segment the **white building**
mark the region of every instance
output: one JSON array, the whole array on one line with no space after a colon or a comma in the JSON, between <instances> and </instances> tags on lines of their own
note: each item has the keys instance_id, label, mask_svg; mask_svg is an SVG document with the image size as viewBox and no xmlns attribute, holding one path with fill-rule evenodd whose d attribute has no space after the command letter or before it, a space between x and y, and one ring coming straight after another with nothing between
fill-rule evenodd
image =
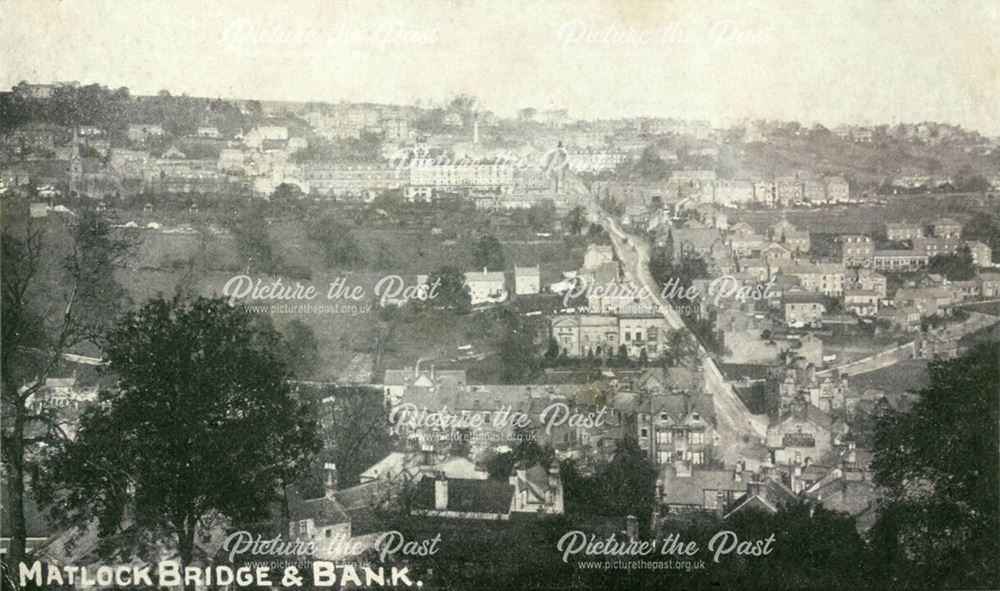
<instances>
[{"instance_id":1,"label":"white building","mask_svg":"<svg viewBox=\"0 0 1000 591\"><path fill-rule=\"evenodd\" d=\"M525 295L536 294L540 292L540 269L537 265L533 267L515 267L515 293L518 295Z\"/></svg>"},{"instance_id":2,"label":"white building","mask_svg":"<svg viewBox=\"0 0 1000 591\"><path fill-rule=\"evenodd\" d=\"M503 272L489 272L485 267L482 272L466 272L465 277L465 286L471 297L471 304L475 305L487 303L496 303L506 301L508 294L505 284L505 276Z\"/></svg>"}]
</instances>

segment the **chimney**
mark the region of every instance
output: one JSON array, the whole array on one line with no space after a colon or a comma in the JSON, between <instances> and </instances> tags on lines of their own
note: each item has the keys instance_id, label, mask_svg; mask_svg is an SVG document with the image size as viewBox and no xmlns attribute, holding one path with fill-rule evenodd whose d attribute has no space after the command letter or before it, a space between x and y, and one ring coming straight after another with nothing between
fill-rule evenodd
<instances>
[{"instance_id":1,"label":"chimney","mask_svg":"<svg viewBox=\"0 0 1000 591\"><path fill-rule=\"evenodd\" d=\"M651 521L650 528L650 532L651 536L659 543L662 539L662 534L660 520L660 513L657 511L653 511Z\"/></svg>"},{"instance_id":2,"label":"chimney","mask_svg":"<svg viewBox=\"0 0 1000 591\"><path fill-rule=\"evenodd\" d=\"M478 117L474 119L473 136L473 145L479 145L479 130Z\"/></svg>"},{"instance_id":3,"label":"chimney","mask_svg":"<svg viewBox=\"0 0 1000 591\"><path fill-rule=\"evenodd\" d=\"M548 477L549 485L552 489L559 487L560 483L561 483L560 474L558 463L554 461L550 467L548 471Z\"/></svg>"},{"instance_id":4,"label":"chimney","mask_svg":"<svg viewBox=\"0 0 1000 591\"><path fill-rule=\"evenodd\" d=\"M421 464L425 466L429 466L433 464L433 453L434 449L432 445L426 444L421 446Z\"/></svg>"},{"instance_id":5,"label":"chimney","mask_svg":"<svg viewBox=\"0 0 1000 591\"><path fill-rule=\"evenodd\" d=\"M431 363L430 368L430 378L433 382L435 378L435 365Z\"/></svg>"},{"instance_id":6,"label":"chimney","mask_svg":"<svg viewBox=\"0 0 1000 591\"><path fill-rule=\"evenodd\" d=\"M324 463L324 490L326 498L332 498L337 489L337 478L336 463Z\"/></svg>"},{"instance_id":7,"label":"chimney","mask_svg":"<svg viewBox=\"0 0 1000 591\"><path fill-rule=\"evenodd\" d=\"M637 518L633 515L628 515L626 521L626 529L628 537L630 541L636 541L638 533L638 529Z\"/></svg>"},{"instance_id":8,"label":"chimney","mask_svg":"<svg viewBox=\"0 0 1000 591\"><path fill-rule=\"evenodd\" d=\"M435 510L443 511L448 509L448 481L443 471L439 471L436 476L435 481Z\"/></svg>"}]
</instances>

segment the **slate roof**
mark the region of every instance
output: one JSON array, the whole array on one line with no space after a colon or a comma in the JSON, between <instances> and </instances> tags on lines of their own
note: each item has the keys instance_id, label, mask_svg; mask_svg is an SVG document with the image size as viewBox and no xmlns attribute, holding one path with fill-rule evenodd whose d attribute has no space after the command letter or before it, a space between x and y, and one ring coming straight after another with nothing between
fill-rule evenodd
<instances>
[{"instance_id":1,"label":"slate roof","mask_svg":"<svg viewBox=\"0 0 1000 591\"><path fill-rule=\"evenodd\" d=\"M448 501L446 509L450 511L503 514L507 515L510 511L515 487L505 481L458 479L448 479ZM435 478L424 478L418 483L413 502L413 508L419 510L435 510Z\"/></svg>"},{"instance_id":2,"label":"slate roof","mask_svg":"<svg viewBox=\"0 0 1000 591\"><path fill-rule=\"evenodd\" d=\"M760 484L756 492L745 496L733 504L733 508L724 517L728 517L734 513L749 509L760 509L775 513L779 508L796 501L798 497L793 491L783 484L773 479L768 479Z\"/></svg>"},{"instance_id":3,"label":"slate roof","mask_svg":"<svg viewBox=\"0 0 1000 591\"><path fill-rule=\"evenodd\" d=\"M293 521L312 519L317 528L344 523L349 523L350 519L339 502L335 498L323 497L314 499L304 500L298 495L292 492L288 496L289 518Z\"/></svg>"},{"instance_id":4,"label":"slate roof","mask_svg":"<svg viewBox=\"0 0 1000 591\"><path fill-rule=\"evenodd\" d=\"M746 491L747 483L743 480L735 480L735 470L705 470L693 469L690 476L677 476L675 466L666 464L660 472L659 480L663 487L664 501L668 504L693 505L704 506L704 490L723 490L737 492Z\"/></svg>"}]
</instances>

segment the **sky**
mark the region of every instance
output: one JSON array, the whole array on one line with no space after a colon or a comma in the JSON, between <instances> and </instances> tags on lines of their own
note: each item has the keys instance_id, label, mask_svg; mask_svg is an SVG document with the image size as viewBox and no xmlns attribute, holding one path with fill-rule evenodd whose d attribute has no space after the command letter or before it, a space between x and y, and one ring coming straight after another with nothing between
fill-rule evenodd
<instances>
[{"instance_id":1,"label":"sky","mask_svg":"<svg viewBox=\"0 0 1000 591\"><path fill-rule=\"evenodd\" d=\"M477 96L482 107L508 117L523 107L568 109L573 118L656 116L709 120L720 125L748 117L837 125L932 121L954 123L991 135L1000 135L1000 4L997 0L869 1L743 0L729 2L665 0L395 0L274 2L83 0L0 0L0 88L8 88L23 80L34 82L73 81L128 87L133 94L153 94L162 89L197 96L275 100L441 104L456 93Z\"/></svg>"}]
</instances>

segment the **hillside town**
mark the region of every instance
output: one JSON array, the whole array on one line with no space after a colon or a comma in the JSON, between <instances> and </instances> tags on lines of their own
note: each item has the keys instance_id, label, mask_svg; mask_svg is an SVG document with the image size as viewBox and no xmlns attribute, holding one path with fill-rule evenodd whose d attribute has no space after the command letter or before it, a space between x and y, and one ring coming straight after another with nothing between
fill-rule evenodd
<instances>
[{"instance_id":1,"label":"hillside town","mask_svg":"<svg viewBox=\"0 0 1000 591\"><path fill-rule=\"evenodd\" d=\"M240 297L237 308L268 317L289 344L287 385L326 433L302 477L282 483L281 496L255 525L292 541L350 540L317 553L324 560L356 559L402 523L422 531L442 526L469 536L484 527L529 527L551 517L601 516L603 530L629 540L705 517L729 524L749 511L774 515L803 501L847 517L860 538L868 540L886 496L872 465L878 421L916 406L936 364L963 358L981 342L996 342L1000 313L1000 141L951 125L931 123L838 127L749 119L721 128L702 121L647 118L584 120L565 110L521 109L515 118L502 118L463 95L437 107L346 103L298 103L139 95L95 85L22 83L1 94L0 190L5 220L44 230L48 248L71 250L77 225L86 220L138 245L99 278L120 287L123 314L160 295L226 296L229 277L244 275L290 285L371 285L392 274L413 287L344 314L278 310L266 298ZM94 431L85 420L138 378L116 379L116 357L88 343L64 341L52 346L49 366L20 373L27 441L44 440L54 416L69 441ZM94 522L71 525L57 519L40 477L17 467L24 494L21 551L61 564L101 562L104 541L129 560L147 561L120 532L111 537ZM215 557L235 520L199 529L193 556ZM870 169L866 159L879 150L900 154L892 168ZM53 447L24 445L23 465L47 460ZM2 550L9 553L15 533L5 512ZM41 279L66 287L52 269L38 271ZM168 542L157 550L161 558L181 552Z\"/></svg>"}]
</instances>

